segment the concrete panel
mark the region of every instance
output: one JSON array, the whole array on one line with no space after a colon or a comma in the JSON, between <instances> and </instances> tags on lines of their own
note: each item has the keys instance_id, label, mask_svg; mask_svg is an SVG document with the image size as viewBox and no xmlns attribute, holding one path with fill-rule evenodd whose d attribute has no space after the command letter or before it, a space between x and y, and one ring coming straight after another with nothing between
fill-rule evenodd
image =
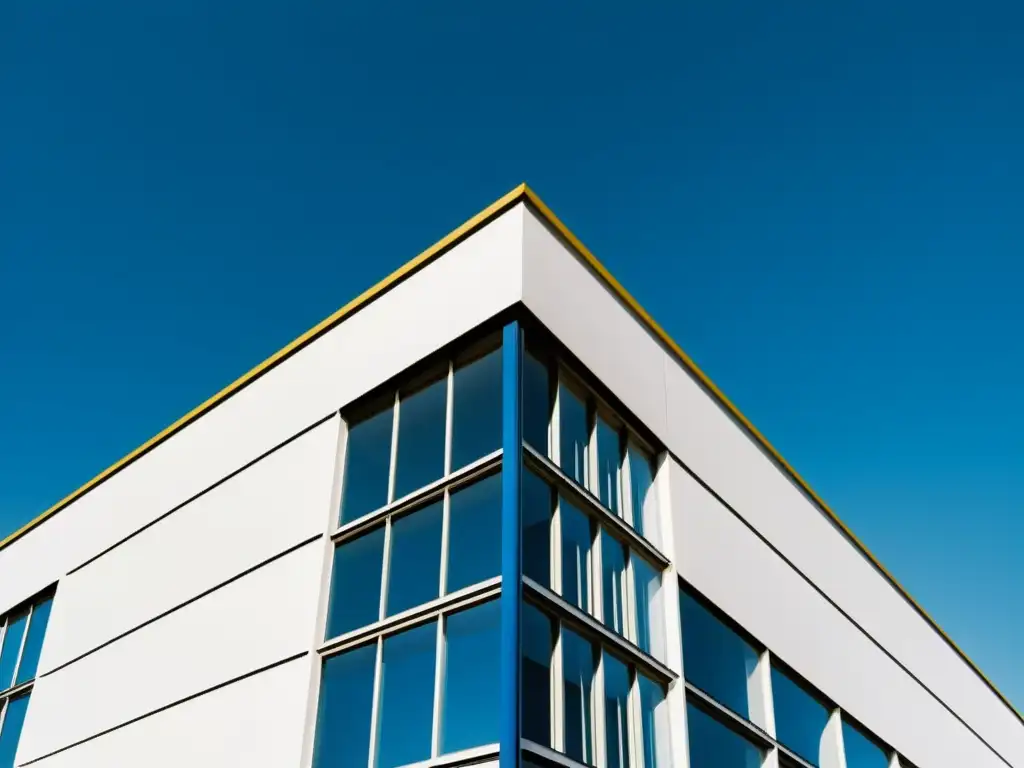
<instances>
[{"instance_id":1,"label":"concrete panel","mask_svg":"<svg viewBox=\"0 0 1024 768\"><path fill-rule=\"evenodd\" d=\"M673 461L671 480L677 534L675 553L683 577L768 646L770 650L917 764L940 768L1006 768L1005 764L750 530Z\"/></svg>"},{"instance_id":2,"label":"concrete panel","mask_svg":"<svg viewBox=\"0 0 1024 768\"><path fill-rule=\"evenodd\" d=\"M37 758L227 681L282 660L291 655L309 652L315 627L323 552L322 540L317 540L53 673L38 679L31 703L32 714L22 735L20 756L24 760Z\"/></svg>"},{"instance_id":3,"label":"concrete panel","mask_svg":"<svg viewBox=\"0 0 1024 768\"><path fill-rule=\"evenodd\" d=\"M40 669L43 674L114 638L326 530L331 513L331 495L334 479L340 420L337 416L279 449L62 580L48 628Z\"/></svg>"},{"instance_id":4,"label":"concrete panel","mask_svg":"<svg viewBox=\"0 0 1024 768\"><path fill-rule=\"evenodd\" d=\"M36 763L41 768L112 768L124 766L144 766L148 768L222 768L229 766L245 766L249 768L279 768L299 765L305 715L303 704L309 684L309 665L306 659L298 659L221 688L106 734ZM20 765L28 756L23 747L16 758ZM30 707L28 726L36 715Z\"/></svg>"},{"instance_id":5,"label":"concrete panel","mask_svg":"<svg viewBox=\"0 0 1024 768\"><path fill-rule=\"evenodd\" d=\"M10 546L0 552L0 612L55 582L64 574L303 429L521 299L522 284L522 206L517 206L488 224L431 264L353 315L336 328L284 362Z\"/></svg>"}]
</instances>

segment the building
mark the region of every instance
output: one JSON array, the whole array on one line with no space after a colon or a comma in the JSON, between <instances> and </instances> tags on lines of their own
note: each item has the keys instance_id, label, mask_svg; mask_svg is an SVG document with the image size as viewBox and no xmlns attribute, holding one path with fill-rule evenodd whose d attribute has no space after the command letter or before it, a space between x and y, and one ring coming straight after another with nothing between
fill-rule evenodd
<instances>
[{"instance_id":1,"label":"building","mask_svg":"<svg viewBox=\"0 0 1024 768\"><path fill-rule=\"evenodd\" d=\"M5 628L0 655L0 767L79 768L215 766L347 768L484 764L613 768L1024 768L1024 723L1012 706L871 556L816 495L530 190L520 187L0 544L0 610Z\"/></svg>"}]
</instances>

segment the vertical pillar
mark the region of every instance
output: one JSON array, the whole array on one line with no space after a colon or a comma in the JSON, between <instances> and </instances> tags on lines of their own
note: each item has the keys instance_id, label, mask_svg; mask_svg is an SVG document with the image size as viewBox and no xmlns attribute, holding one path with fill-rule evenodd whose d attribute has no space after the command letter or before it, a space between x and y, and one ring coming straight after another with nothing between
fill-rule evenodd
<instances>
[{"instance_id":1,"label":"vertical pillar","mask_svg":"<svg viewBox=\"0 0 1024 768\"><path fill-rule=\"evenodd\" d=\"M771 672L771 663L769 651L764 650L753 660L748 660L747 683L750 718L752 722L760 727L772 737L776 738L776 729L774 715Z\"/></svg>"},{"instance_id":2,"label":"vertical pillar","mask_svg":"<svg viewBox=\"0 0 1024 768\"><path fill-rule=\"evenodd\" d=\"M522 571L521 512L520 508L521 488L522 421L521 410L523 340L520 325L515 320L504 327L502 343L502 473L501 626L499 768L519 768L520 761L521 673L520 633Z\"/></svg>"},{"instance_id":3,"label":"vertical pillar","mask_svg":"<svg viewBox=\"0 0 1024 768\"><path fill-rule=\"evenodd\" d=\"M840 709L833 709L828 722L821 736L819 754L819 768L846 768L846 761Z\"/></svg>"}]
</instances>

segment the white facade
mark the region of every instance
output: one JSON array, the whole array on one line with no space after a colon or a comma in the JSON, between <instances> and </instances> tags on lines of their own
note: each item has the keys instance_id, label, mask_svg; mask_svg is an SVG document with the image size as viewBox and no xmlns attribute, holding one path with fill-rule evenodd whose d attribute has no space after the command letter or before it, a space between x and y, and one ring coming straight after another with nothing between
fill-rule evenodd
<instances>
[{"instance_id":1,"label":"white facade","mask_svg":"<svg viewBox=\"0 0 1024 768\"><path fill-rule=\"evenodd\" d=\"M919 768L1024 768L1024 722L851 541L522 193L430 262L393 283L358 310L48 519L0 549L0 614L56 583L53 609L15 763L54 768L89 766L309 766L319 670L316 650L323 638L333 530L337 522L340 466L346 431L338 410L506 309L524 305L666 448L657 481L664 490L664 549L677 573L806 680ZM675 729L685 718L680 685L669 698ZM675 599L665 599L666 625L679 646ZM673 749L676 768L685 768L686 749ZM678 674L682 661L677 651L666 660Z\"/></svg>"}]
</instances>

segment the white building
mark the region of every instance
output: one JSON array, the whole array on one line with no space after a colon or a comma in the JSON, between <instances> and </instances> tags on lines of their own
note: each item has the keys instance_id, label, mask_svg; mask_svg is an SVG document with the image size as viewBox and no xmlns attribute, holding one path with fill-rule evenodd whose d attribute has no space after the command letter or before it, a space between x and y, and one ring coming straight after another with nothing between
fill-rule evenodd
<instances>
[{"instance_id":1,"label":"white building","mask_svg":"<svg viewBox=\"0 0 1024 768\"><path fill-rule=\"evenodd\" d=\"M873 558L784 460L528 189L520 187L0 544L0 613L6 628L0 653L0 766L95 767L395 768L410 764L593 765L599 768L888 768L1024 768L1024 723L1013 707Z\"/></svg>"}]
</instances>

